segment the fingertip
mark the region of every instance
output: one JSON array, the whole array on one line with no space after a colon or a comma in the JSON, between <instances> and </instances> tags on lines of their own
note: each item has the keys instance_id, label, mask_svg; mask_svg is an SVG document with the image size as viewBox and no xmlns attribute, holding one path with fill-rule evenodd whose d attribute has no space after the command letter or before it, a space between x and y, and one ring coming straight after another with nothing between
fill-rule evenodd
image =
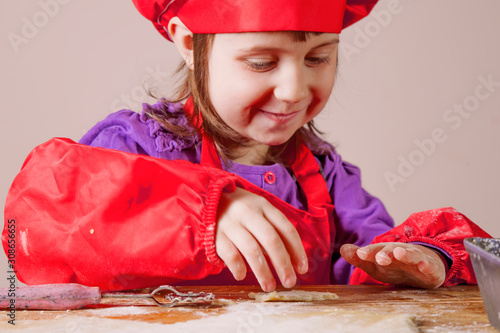
<instances>
[{"instance_id":1,"label":"fingertip","mask_svg":"<svg viewBox=\"0 0 500 333\"><path fill-rule=\"evenodd\" d=\"M275 290L276 288L276 283L273 278L272 280L268 281L264 281L260 282L261 288L266 292L271 292Z\"/></svg>"},{"instance_id":2,"label":"fingertip","mask_svg":"<svg viewBox=\"0 0 500 333\"><path fill-rule=\"evenodd\" d=\"M382 266L387 266L391 264L392 262L392 260L387 253L383 252L378 252L375 257L376 263Z\"/></svg>"},{"instance_id":3,"label":"fingertip","mask_svg":"<svg viewBox=\"0 0 500 333\"><path fill-rule=\"evenodd\" d=\"M354 263L352 262L359 260L358 256L356 253L358 247L352 244L344 244L346 245L342 245L340 249L340 253L343 259L352 264Z\"/></svg>"},{"instance_id":4,"label":"fingertip","mask_svg":"<svg viewBox=\"0 0 500 333\"><path fill-rule=\"evenodd\" d=\"M241 270L240 265L236 264L237 265L227 265L226 263L226 266L229 270L233 276L233 277L236 281L240 281L244 279L246 276L246 267L242 269Z\"/></svg>"},{"instance_id":5,"label":"fingertip","mask_svg":"<svg viewBox=\"0 0 500 333\"><path fill-rule=\"evenodd\" d=\"M238 263L233 274L233 275L237 281L241 281L246 278L247 270L246 265L242 264L243 263Z\"/></svg>"},{"instance_id":6,"label":"fingertip","mask_svg":"<svg viewBox=\"0 0 500 333\"><path fill-rule=\"evenodd\" d=\"M422 273L424 274L428 274L432 273L432 268L430 264L427 260L421 260L417 265L418 270Z\"/></svg>"},{"instance_id":7,"label":"fingertip","mask_svg":"<svg viewBox=\"0 0 500 333\"><path fill-rule=\"evenodd\" d=\"M369 251L365 248L358 248L356 251L357 256L361 259L363 260L367 260L369 256Z\"/></svg>"},{"instance_id":8,"label":"fingertip","mask_svg":"<svg viewBox=\"0 0 500 333\"><path fill-rule=\"evenodd\" d=\"M295 286L297 279L295 274L293 274L288 276L287 276L283 282L283 286L286 288L293 288Z\"/></svg>"},{"instance_id":9,"label":"fingertip","mask_svg":"<svg viewBox=\"0 0 500 333\"><path fill-rule=\"evenodd\" d=\"M341 246L340 251L342 253L347 252L351 252L356 251L359 247L353 244L345 244Z\"/></svg>"},{"instance_id":10,"label":"fingertip","mask_svg":"<svg viewBox=\"0 0 500 333\"><path fill-rule=\"evenodd\" d=\"M308 272L309 268L308 258L304 255L300 260L297 268L298 268L297 270L299 274L305 274Z\"/></svg>"},{"instance_id":11,"label":"fingertip","mask_svg":"<svg viewBox=\"0 0 500 333\"><path fill-rule=\"evenodd\" d=\"M398 246L394 248L393 253L394 257L398 260L402 260L406 257L407 253L406 249L403 248Z\"/></svg>"}]
</instances>

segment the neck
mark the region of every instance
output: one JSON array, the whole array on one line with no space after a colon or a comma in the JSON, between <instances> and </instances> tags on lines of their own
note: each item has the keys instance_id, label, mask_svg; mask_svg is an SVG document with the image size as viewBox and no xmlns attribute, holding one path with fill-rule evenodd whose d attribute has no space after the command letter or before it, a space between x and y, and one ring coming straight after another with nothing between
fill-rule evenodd
<instances>
[{"instance_id":1,"label":"neck","mask_svg":"<svg viewBox=\"0 0 500 333\"><path fill-rule=\"evenodd\" d=\"M256 144L248 147L239 148L236 152L237 157L233 159L234 162L245 165L263 165L268 164L266 157L270 146L260 144Z\"/></svg>"}]
</instances>

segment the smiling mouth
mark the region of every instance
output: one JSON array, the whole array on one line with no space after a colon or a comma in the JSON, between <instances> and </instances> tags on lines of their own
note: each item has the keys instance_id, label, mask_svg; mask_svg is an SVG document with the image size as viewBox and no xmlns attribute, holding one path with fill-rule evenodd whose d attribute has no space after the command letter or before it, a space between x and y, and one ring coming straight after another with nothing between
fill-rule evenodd
<instances>
[{"instance_id":1,"label":"smiling mouth","mask_svg":"<svg viewBox=\"0 0 500 333\"><path fill-rule=\"evenodd\" d=\"M297 115L298 115L300 111L296 111L288 113L275 113L269 112L262 110L258 110L263 113L262 114L271 119L275 121L283 123L287 122L292 119Z\"/></svg>"}]
</instances>

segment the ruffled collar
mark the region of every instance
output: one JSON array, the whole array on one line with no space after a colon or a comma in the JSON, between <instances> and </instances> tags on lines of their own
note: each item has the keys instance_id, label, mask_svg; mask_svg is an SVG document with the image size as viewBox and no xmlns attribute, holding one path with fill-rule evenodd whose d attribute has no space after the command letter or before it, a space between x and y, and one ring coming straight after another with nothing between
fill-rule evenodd
<instances>
[{"instance_id":1,"label":"ruffled collar","mask_svg":"<svg viewBox=\"0 0 500 333\"><path fill-rule=\"evenodd\" d=\"M180 151L193 148L200 140L198 136L194 135L191 137L180 137L177 135L166 130L161 123L149 116L149 114L156 114L160 115L169 113L174 115L174 117L170 118L170 123L177 126L194 129L192 124L185 112L184 107L181 103L172 103L164 99L163 99L152 105L144 103L142 112L140 116L140 121L146 124L149 128L149 134L155 141L158 152L171 151Z\"/></svg>"}]
</instances>

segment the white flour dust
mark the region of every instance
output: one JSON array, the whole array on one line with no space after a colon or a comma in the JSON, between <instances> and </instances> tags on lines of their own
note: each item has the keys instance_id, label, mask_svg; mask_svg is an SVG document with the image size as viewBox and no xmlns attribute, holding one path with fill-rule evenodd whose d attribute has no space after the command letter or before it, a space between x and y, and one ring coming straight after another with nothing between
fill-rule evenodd
<instances>
[{"instance_id":1,"label":"white flour dust","mask_svg":"<svg viewBox=\"0 0 500 333\"><path fill-rule=\"evenodd\" d=\"M98 332L117 333L123 333L148 332L152 333L169 332L188 333L192 332L217 333L231 332L242 333L258 332L267 333L285 332L296 333L349 332L380 333L411 333L418 332L412 315L407 314L373 313L362 311L347 311L333 308L325 310L315 310L309 307L295 303L282 304L278 303L254 303L246 302L227 307L227 311L219 315L212 315L190 321L171 324L148 323L136 321L101 318L102 315L123 314L123 310L131 314L141 314L146 310L139 307L125 309L121 308L90 310L95 311L95 315L90 317L74 315L70 315L54 320L22 321L17 324L15 329L11 329L0 322L0 330L4 332L37 333L41 332L62 333L94 333Z\"/></svg>"}]
</instances>

